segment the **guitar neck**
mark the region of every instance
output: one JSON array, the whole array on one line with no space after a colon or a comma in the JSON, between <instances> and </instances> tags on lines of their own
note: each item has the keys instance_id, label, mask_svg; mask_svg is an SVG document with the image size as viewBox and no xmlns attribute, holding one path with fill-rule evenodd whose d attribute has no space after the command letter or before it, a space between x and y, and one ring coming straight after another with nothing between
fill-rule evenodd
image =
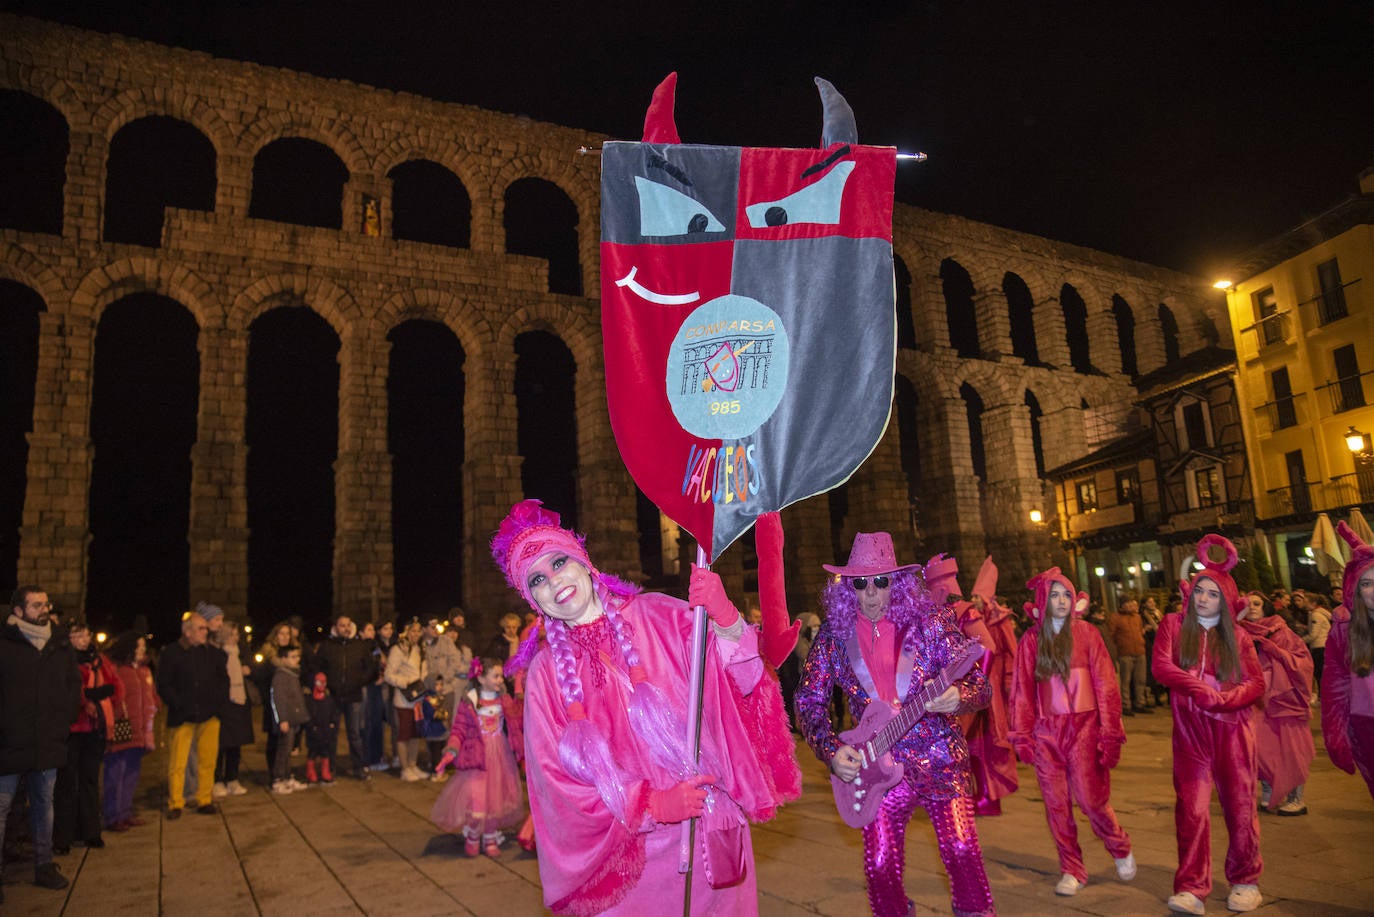
<instances>
[{"instance_id":1,"label":"guitar neck","mask_svg":"<svg viewBox=\"0 0 1374 917\"><path fill-rule=\"evenodd\" d=\"M897 715L892 718L874 738L872 744L878 756L884 754L898 741L907 734L926 713L925 704L943 694L958 676L952 676L943 670L937 677L923 685L914 698L903 705Z\"/></svg>"}]
</instances>

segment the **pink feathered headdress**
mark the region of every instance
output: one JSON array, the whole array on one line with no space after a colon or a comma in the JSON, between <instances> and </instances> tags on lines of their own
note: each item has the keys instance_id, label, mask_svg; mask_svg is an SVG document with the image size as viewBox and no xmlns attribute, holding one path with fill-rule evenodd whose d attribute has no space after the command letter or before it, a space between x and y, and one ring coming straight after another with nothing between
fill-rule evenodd
<instances>
[{"instance_id":1,"label":"pink feathered headdress","mask_svg":"<svg viewBox=\"0 0 1374 917\"><path fill-rule=\"evenodd\" d=\"M1179 582L1184 613L1188 610L1192 592L1199 580L1205 578L1215 582L1222 594L1225 606L1230 609L1233 618L1239 618L1247 607L1247 600L1240 593L1231 573L1240 558L1233 543L1219 534L1212 533L1203 537L1197 544L1196 555L1203 568L1195 572L1188 582ZM1224 558L1219 562L1212 560L1210 553L1211 547L1220 547L1224 553Z\"/></svg>"},{"instance_id":2,"label":"pink feathered headdress","mask_svg":"<svg viewBox=\"0 0 1374 917\"><path fill-rule=\"evenodd\" d=\"M544 554L556 551L564 553L587 568L593 582L601 592L624 596L636 594L637 588L615 577L603 574L590 562L583 537L562 527L560 517L556 512L544 508L540 500L528 499L515 504L501 524L491 543L493 559L502 570L509 585L518 592L535 612L542 612L530 593L526 574L530 565Z\"/></svg>"},{"instance_id":3,"label":"pink feathered headdress","mask_svg":"<svg viewBox=\"0 0 1374 917\"><path fill-rule=\"evenodd\" d=\"M1052 586L1056 583L1062 584L1073 598L1071 617L1081 617L1087 609L1089 601L1087 593L1076 590L1074 584L1061 571L1059 567L1055 566L1035 575L1026 582L1026 588L1033 593L1033 600L1024 604L1025 613L1038 624L1044 616Z\"/></svg>"}]
</instances>

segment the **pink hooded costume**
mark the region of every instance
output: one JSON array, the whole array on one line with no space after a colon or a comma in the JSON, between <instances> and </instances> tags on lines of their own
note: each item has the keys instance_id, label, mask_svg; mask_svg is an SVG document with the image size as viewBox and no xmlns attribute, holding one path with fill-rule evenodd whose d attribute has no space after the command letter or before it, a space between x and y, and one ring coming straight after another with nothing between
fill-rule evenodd
<instances>
[{"instance_id":1,"label":"pink hooded costume","mask_svg":"<svg viewBox=\"0 0 1374 917\"><path fill-rule=\"evenodd\" d=\"M1253 643L1237 629L1238 672L1228 681L1219 681L1214 653L1208 651L1208 642L1218 640L1213 631L1224 626L1227 615L1236 616L1246 607L1229 572L1239 559L1232 542L1212 533L1199 542L1196 555L1205 568L1181 585L1183 611L1165 616L1158 628L1151 667L1157 681L1169 689L1172 712L1176 835L1179 863L1173 883L1175 893L1187 892L1205 900L1212 887L1209 802L1215 783L1229 838L1224 874L1232 885L1256 885L1262 869L1258 816L1255 804L1257 773L1254 730L1248 709L1264 694L1264 679ZM1203 629L1198 662L1186 670L1180 660L1178 644L1185 618L1191 614L1191 594L1201 580L1212 580L1223 594L1218 622L1210 629ZM1223 549L1227 558L1219 564L1211 559L1207 550L1214 545Z\"/></svg>"},{"instance_id":2,"label":"pink hooded costume","mask_svg":"<svg viewBox=\"0 0 1374 917\"><path fill-rule=\"evenodd\" d=\"M1309 724L1314 666L1310 652L1301 637L1297 636L1277 614L1256 620L1242 619L1237 623L1254 642L1264 679L1265 689L1259 703L1250 710L1255 733L1258 774L1260 780L1270 786L1269 807L1271 811L1279 807L1292 792L1300 789L1307 781L1315 749Z\"/></svg>"},{"instance_id":3,"label":"pink hooded costume","mask_svg":"<svg viewBox=\"0 0 1374 917\"><path fill-rule=\"evenodd\" d=\"M1332 763L1348 773L1359 772L1374 797L1374 669L1362 676L1351 668L1349 653L1352 610L1361 604L1356 602L1360 577L1374 562L1374 546L1366 545L1343 521L1337 524L1338 533L1352 546L1352 556L1345 569L1343 579L1345 605L1335 610L1331 629L1327 642L1320 694L1320 703L1324 743Z\"/></svg>"},{"instance_id":4,"label":"pink hooded costume","mask_svg":"<svg viewBox=\"0 0 1374 917\"><path fill-rule=\"evenodd\" d=\"M1118 681L1111 659L1098 629L1079 618L1088 601L1055 566L1026 582L1035 599L1025 604L1026 613L1039 624L1025 631L1018 645L1014 668L1009 737L1022 760L1033 765L1044 802L1049 829L1058 852L1061 872L1086 885L1088 879L1071 804L1076 802L1115 861L1131 856L1131 843L1110 805L1110 770L1119 760L1124 737ZM1053 618L1048 612L1049 591L1056 581L1066 587L1073 602L1072 612L1062 626L1071 628L1072 646L1068 679L1053 675L1041 682L1035 678L1039 640L1052 637Z\"/></svg>"},{"instance_id":5,"label":"pink hooded costume","mask_svg":"<svg viewBox=\"0 0 1374 917\"><path fill-rule=\"evenodd\" d=\"M954 609L962 633L980 642L988 652L984 660L984 667L991 693L988 707L960 718L969 747L971 775L974 781L976 814L986 816L1001 815L1000 799L1018 790L1016 756L1008 736L1008 715L1017 645L1010 609L996 604L995 597L998 571L990 556L985 559L970 594L983 600L982 611L973 600L955 602Z\"/></svg>"},{"instance_id":6,"label":"pink hooded costume","mask_svg":"<svg viewBox=\"0 0 1374 917\"><path fill-rule=\"evenodd\" d=\"M555 913L643 915L671 911L684 894L684 875L679 872L680 819L661 824L652 816L657 800L697 772L715 777L697 833L691 902L693 915L756 915L757 892L748 822L770 819L779 804L800 795L800 776L776 679L765 678L754 629L742 626L709 628L703 699L701 763L699 771L685 754L685 701L690 673L691 610L684 601L660 594L636 594L635 588L599 572L590 562L579 538L558 525L558 516L529 499L514 507L493 541L493 553L511 585L537 610L524 574L535 559L559 551L587 568L606 614L575 627L546 615L547 652L531 638L524 718L527 779L545 904Z\"/></svg>"}]
</instances>

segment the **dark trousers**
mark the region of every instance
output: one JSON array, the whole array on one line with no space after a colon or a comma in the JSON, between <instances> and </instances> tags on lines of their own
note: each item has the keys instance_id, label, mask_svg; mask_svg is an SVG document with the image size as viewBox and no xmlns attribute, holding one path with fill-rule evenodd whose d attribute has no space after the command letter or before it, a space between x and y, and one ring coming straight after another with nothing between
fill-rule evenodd
<instances>
[{"instance_id":1,"label":"dark trousers","mask_svg":"<svg viewBox=\"0 0 1374 917\"><path fill-rule=\"evenodd\" d=\"M355 774L360 774L362 770L369 762L364 750L362 734L364 714L364 702L361 698L356 701L338 701L338 710L343 719L349 752L351 767ZM336 751L331 747L330 757L331 766L335 765ZM337 730L338 719L336 715L335 725Z\"/></svg>"},{"instance_id":2,"label":"dark trousers","mask_svg":"<svg viewBox=\"0 0 1374 917\"><path fill-rule=\"evenodd\" d=\"M384 760L384 735L388 706L381 685L368 685L364 692L364 709L362 729L363 759L366 765L381 764Z\"/></svg>"},{"instance_id":3,"label":"dark trousers","mask_svg":"<svg viewBox=\"0 0 1374 917\"><path fill-rule=\"evenodd\" d=\"M215 772L215 783L225 784L238 780L241 758L241 747L235 746L233 747L220 747L218 754Z\"/></svg>"},{"instance_id":4,"label":"dark trousers","mask_svg":"<svg viewBox=\"0 0 1374 917\"><path fill-rule=\"evenodd\" d=\"M100 794L100 775L104 757L105 738L100 732L74 732L69 735L67 763L58 770L53 799L54 818L52 839L54 847L70 847L74 839L91 840L100 838L102 817Z\"/></svg>"}]
</instances>

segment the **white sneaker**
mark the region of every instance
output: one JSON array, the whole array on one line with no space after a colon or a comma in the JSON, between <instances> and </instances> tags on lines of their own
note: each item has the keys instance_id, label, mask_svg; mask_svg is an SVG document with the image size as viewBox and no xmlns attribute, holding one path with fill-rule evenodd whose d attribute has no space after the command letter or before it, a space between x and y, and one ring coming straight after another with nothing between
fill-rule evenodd
<instances>
[{"instance_id":1,"label":"white sneaker","mask_svg":"<svg viewBox=\"0 0 1374 917\"><path fill-rule=\"evenodd\" d=\"M300 782L291 776L286 781L293 791L299 791L306 790L310 788L308 784Z\"/></svg>"},{"instance_id":2,"label":"white sneaker","mask_svg":"<svg viewBox=\"0 0 1374 917\"><path fill-rule=\"evenodd\" d=\"M1238 884L1233 886L1227 900L1228 910L1239 912L1247 912L1255 909L1262 904L1262 896L1255 884Z\"/></svg>"},{"instance_id":3,"label":"white sneaker","mask_svg":"<svg viewBox=\"0 0 1374 917\"><path fill-rule=\"evenodd\" d=\"M1195 895L1189 892L1181 892L1171 896L1166 903L1172 912L1196 915L1205 915L1205 903Z\"/></svg>"},{"instance_id":4,"label":"white sneaker","mask_svg":"<svg viewBox=\"0 0 1374 917\"><path fill-rule=\"evenodd\" d=\"M229 795L229 791L224 783L217 782L213 784L212 791L212 798L218 799L223 798Z\"/></svg>"},{"instance_id":5,"label":"white sneaker","mask_svg":"<svg viewBox=\"0 0 1374 917\"><path fill-rule=\"evenodd\" d=\"M1067 873L1062 875L1055 888L1055 894L1061 896L1072 896L1076 895L1083 884L1072 875Z\"/></svg>"},{"instance_id":6,"label":"white sneaker","mask_svg":"<svg viewBox=\"0 0 1374 917\"><path fill-rule=\"evenodd\" d=\"M248 791L237 779L226 784L226 788L229 795L236 796L246 795Z\"/></svg>"},{"instance_id":7,"label":"white sneaker","mask_svg":"<svg viewBox=\"0 0 1374 917\"><path fill-rule=\"evenodd\" d=\"M1137 865L1132 852L1125 857L1114 860L1118 877L1121 881L1130 882L1137 876Z\"/></svg>"},{"instance_id":8,"label":"white sneaker","mask_svg":"<svg viewBox=\"0 0 1374 917\"><path fill-rule=\"evenodd\" d=\"M275 795L289 795L295 791L287 781L277 781L272 784L271 793Z\"/></svg>"},{"instance_id":9,"label":"white sneaker","mask_svg":"<svg viewBox=\"0 0 1374 917\"><path fill-rule=\"evenodd\" d=\"M418 768L411 766L402 769L399 776L402 781L409 782L415 782L425 780L425 775Z\"/></svg>"}]
</instances>

